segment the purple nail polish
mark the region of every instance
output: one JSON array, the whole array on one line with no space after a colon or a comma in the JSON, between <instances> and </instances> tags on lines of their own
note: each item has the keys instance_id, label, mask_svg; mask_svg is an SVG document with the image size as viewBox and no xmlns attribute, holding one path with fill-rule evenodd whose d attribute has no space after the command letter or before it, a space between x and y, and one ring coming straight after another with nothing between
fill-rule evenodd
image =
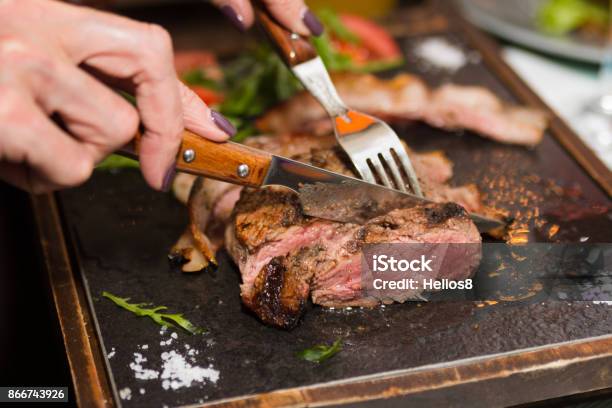
<instances>
[{"instance_id":1,"label":"purple nail polish","mask_svg":"<svg viewBox=\"0 0 612 408\"><path fill-rule=\"evenodd\" d=\"M323 25L317 17L307 8L302 18L304 23L313 35L319 36L323 33L324 29Z\"/></svg>"},{"instance_id":2,"label":"purple nail polish","mask_svg":"<svg viewBox=\"0 0 612 408\"><path fill-rule=\"evenodd\" d=\"M173 163L169 169L167 171L164 177L163 183L162 186L162 191L167 192L171 191L172 184L176 174L176 163Z\"/></svg>"},{"instance_id":3,"label":"purple nail polish","mask_svg":"<svg viewBox=\"0 0 612 408\"><path fill-rule=\"evenodd\" d=\"M237 131L235 127L231 123L228 119L218 112L214 110L211 110L211 116L216 126L224 132L231 136L235 135Z\"/></svg>"},{"instance_id":4,"label":"purple nail polish","mask_svg":"<svg viewBox=\"0 0 612 408\"><path fill-rule=\"evenodd\" d=\"M220 10L238 29L243 32L246 31L246 27L244 24L243 20L244 20L242 16L237 13L232 7L228 5L225 5L220 8Z\"/></svg>"}]
</instances>

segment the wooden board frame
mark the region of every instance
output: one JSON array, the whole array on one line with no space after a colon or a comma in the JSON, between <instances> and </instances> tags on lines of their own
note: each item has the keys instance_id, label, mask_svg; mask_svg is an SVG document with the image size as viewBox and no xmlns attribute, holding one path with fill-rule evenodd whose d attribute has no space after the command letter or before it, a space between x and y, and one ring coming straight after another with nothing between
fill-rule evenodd
<instances>
[{"instance_id":1,"label":"wooden board frame","mask_svg":"<svg viewBox=\"0 0 612 408\"><path fill-rule=\"evenodd\" d=\"M277 407L286 406L297 407L351 404L373 406L508 406L608 388L612 388L612 335L513 352L356 378L211 402L201 406L228 407ZM77 405L85 407L115 407L102 349L95 330L92 316L76 260L71 258L55 195L31 196L43 253L71 371ZM501 59L494 42L462 20L457 20L457 24L475 48L480 51L486 64L522 102L545 110L550 113L552 134L608 195L612 195L612 173L578 137Z\"/></svg>"}]
</instances>

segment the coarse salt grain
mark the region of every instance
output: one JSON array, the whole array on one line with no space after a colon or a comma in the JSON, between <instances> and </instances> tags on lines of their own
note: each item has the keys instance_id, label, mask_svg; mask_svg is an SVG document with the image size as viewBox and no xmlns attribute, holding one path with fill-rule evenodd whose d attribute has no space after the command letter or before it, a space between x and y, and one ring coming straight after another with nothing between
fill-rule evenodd
<instances>
[{"instance_id":1,"label":"coarse salt grain","mask_svg":"<svg viewBox=\"0 0 612 408\"><path fill-rule=\"evenodd\" d=\"M132 397L131 390L129 387L125 387L127 388L124 388L119 391L120 398L123 400L131 400L131 395Z\"/></svg>"},{"instance_id":2,"label":"coarse salt grain","mask_svg":"<svg viewBox=\"0 0 612 408\"><path fill-rule=\"evenodd\" d=\"M134 361L129 364L129 366L134 372L135 378L145 380L155 379L159 377L159 372L155 370L144 368L141 363L148 361L141 353L134 353Z\"/></svg>"},{"instance_id":3,"label":"coarse salt grain","mask_svg":"<svg viewBox=\"0 0 612 408\"><path fill-rule=\"evenodd\" d=\"M112 347L111 352L107 354L107 358L109 359L113 358L116 353L115 347Z\"/></svg>"},{"instance_id":4,"label":"coarse salt grain","mask_svg":"<svg viewBox=\"0 0 612 408\"><path fill-rule=\"evenodd\" d=\"M175 390L184 387L188 387L194 383L203 383L207 380L215 384L219 378L219 371L214 369L211 365L208 367L193 366L186 361L185 357L173 350L171 351L162 353L161 357L163 362L163 370L161 376L163 380L162 387L167 390L170 389Z\"/></svg>"},{"instance_id":5,"label":"coarse salt grain","mask_svg":"<svg viewBox=\"0 0 612 408\"><path fill-rule=\"evenodd\" d=\"M467 62L467 57L463 50L441 37L432 37L424 40L417 44L414 51L417 56L428 63L438 68L450 71L455 71L464 66Z\"/></svg>"}]
</instances>

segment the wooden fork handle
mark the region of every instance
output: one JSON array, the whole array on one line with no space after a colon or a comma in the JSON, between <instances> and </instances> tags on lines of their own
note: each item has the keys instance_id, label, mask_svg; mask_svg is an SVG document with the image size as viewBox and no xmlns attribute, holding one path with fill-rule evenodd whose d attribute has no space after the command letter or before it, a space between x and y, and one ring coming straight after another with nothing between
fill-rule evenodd
<instances>
[{"instance_id":1,"label":"wooden fork handle","mask_svg":"<svg viewBox=\"0 0 612 408\"><path fill-rule=\"evenodd\" d=\"M182 143L177 159L176 167L177 171L184 172L207 177L234 184L252 187L258 187L262 185L270 165L272 156L268 153L233 142L214 142L188 131L184 131ZM139 149L140 135L137 135L131 145L123 149L119 153L132 157L137 156Z\"/></svg>"},{"instance_id":2,"label":"wooden fork handle","mask_svg":"<svg viewBox=\"0 0 612 408\"><path fill-rule=\"evenodd\" d=\"M290 68L314 58L318 55L308 38L291 32L278 23L275 19L263 6L259 1L255 1L254 4L256 18L264 30L284 61Z\"/></svg>"}]
</instances>

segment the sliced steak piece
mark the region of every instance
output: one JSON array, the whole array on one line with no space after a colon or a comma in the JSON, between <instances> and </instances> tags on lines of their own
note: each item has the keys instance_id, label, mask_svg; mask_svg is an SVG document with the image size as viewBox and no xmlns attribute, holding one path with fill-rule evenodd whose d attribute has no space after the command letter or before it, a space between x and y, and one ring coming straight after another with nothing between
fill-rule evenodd
<instances>
[{"instance_id":1,"label":"sliced steak piece","mask_svg":"<svg viewBox=\"0 0 612 408\"><path fill-rule=\"evenodd\" d=\"M297 324L310 295L314 303L329 307L374 306L380 303L378 299L364 296L361 283L361 251L364 244L385 243L481 243L480 235L463 208L453 203L427 205L405 209L398 209L369 221L363 225L346 224L307 217L302 212L296 196L286 190L269 188L258 190L243 190L226 231L226 248L239 267L242 276L241 295L244 303L265 323L282 328L290 328ZM456 279L469 277L479 262L479 253L462 261L462 267L454 268L445 278ZM406 301L400 297L391 300Z\"/></svg>"},{"instance_id":2,"label":"sliced steak piece","mask_svg":"<svg viewBox=\"0 0 612 408\"><path fill-rule=\"evenodd\" d=\"M485 137L504 143L533 146L539 143L547 126L548 119L545 113L536 109L514 105L504 102L486 88L449 84L430 90L424 82L415 76L403 73L389 79L381 79L369 74L335 74L333 79L339 93L348 106L380 117L390 122L421 120L433 126L448 129L465 129L473 131ZM307 132L315 134L326 134L331 132L331 123L324 110L309 93L302 92L264 114L256 123L261 131L276 133Z\"/></svg>"}]
</instances>

